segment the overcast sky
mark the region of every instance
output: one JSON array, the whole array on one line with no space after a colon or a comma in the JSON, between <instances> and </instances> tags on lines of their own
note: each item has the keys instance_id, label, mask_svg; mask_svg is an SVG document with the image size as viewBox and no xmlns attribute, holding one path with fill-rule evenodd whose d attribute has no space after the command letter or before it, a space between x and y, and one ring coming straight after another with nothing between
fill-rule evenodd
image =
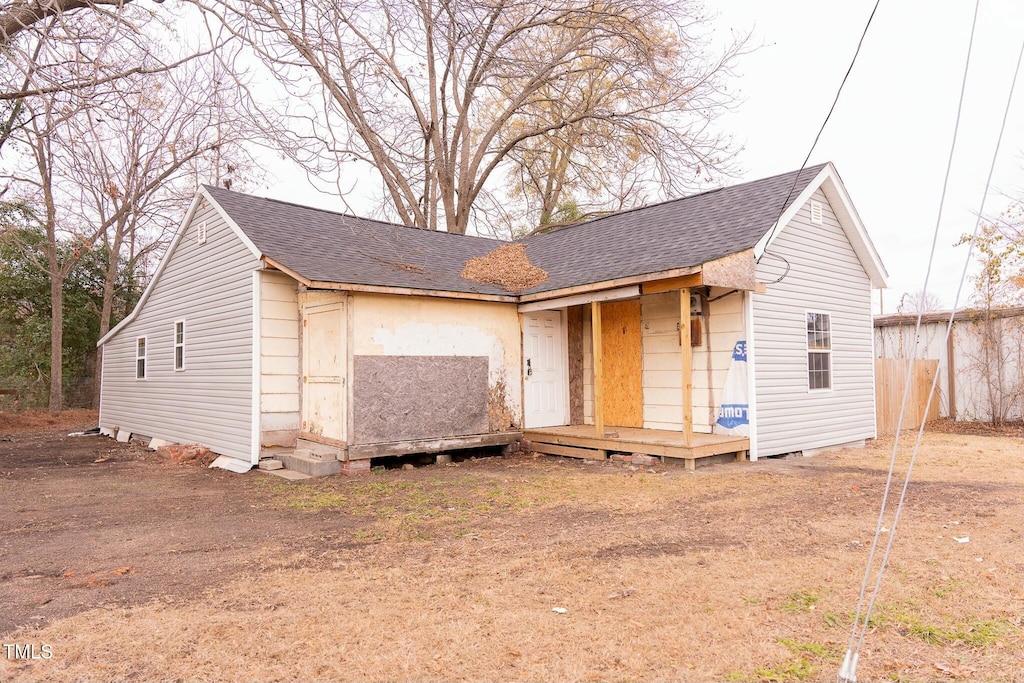
<instances>
[{"instance_id":1,"label":"overcast sky","mask_svg":"<svg viewBox=\"0 0 1024 683\"><path fill-rule=\"evenodd\" d=\"M889 289L883 293L885 312L893 312L902 293L922 290L954 122L974 6L970 0L884 0L877 13L839 103L809 163L834 162L890 274ZM715 15L716 39L727 41L732 32L753 32L753 42L764 46L740 61L733 84L742 101L720 124L742 145L740 182L797 169L806 155L834 97L875 1L871 0L782 0L707 0L707 10ZM966 255L966 247L953 248L960 235L973 229L1024 29L1024 6L1016 0L982 0L958 142L929 290L951 307ZM1024 197L1024 115L1023 92L1018 92L1001 150L985 214L996 215L1009 204L1006 197ZM262 193L293 201L338 208L311 189L299 174L285 172L292 182L270 184ZM366 213L356 199L352 210Z\"/></svg>"},{"instance_id":2,"label":"overcast sky","mask_svg":"<svg viewBox=\"0 0 1024 683\"><path fill-rule=\"evenodd\" d=\"M884 296L886 313L893 311L902 292L922 289L955 119L974 6L969 0L883 0L837 107L809 163L834 162L891 276ZM745 170L744 179L754 179L799 167L824 119L874 4L873 0L837 2L800 1L722 0L708 5L719 12L716 31L752 31L764 47L743 61L735 82L745 101L723 124L745 145L740 158ZM1023 4L1012 0L982 0L967 89L930 289L951 307L967 249L951 247L962 233L973 230L1024 30ZM1024 92L1018 90L1000 151L986 213L997 215L1007 204L1006 196L1024 197L1024 102Z\"/></svg>"}]
</instances>

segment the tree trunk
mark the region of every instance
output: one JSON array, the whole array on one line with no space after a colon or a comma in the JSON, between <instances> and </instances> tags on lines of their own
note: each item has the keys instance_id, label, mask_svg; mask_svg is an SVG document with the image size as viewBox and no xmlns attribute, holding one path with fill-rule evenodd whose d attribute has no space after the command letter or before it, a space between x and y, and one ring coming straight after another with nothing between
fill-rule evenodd
<instances>
[{"instance_id":1,"label":"tree trunk","mask_svg":"<svg viewBox=\"0 0 1024 683\"><path fill-rule=\"evenodd\" d=\"M120 222L115 228L113 239L108 250L107 264L105 269L99 325L99 338L102 339L109 331L111 327L112 309L116 282L119 272L119 256L125 232L124 222ZM98 346L97 350L92 401L94 409L100 409L100 396L102 377L103 346Z\"/></svg>"},{"instance_id":2,"label":"tree trunk","mask_svg":"<svg viewBox=\"0 0 1024 683\"><path fill-rule=\"evenodd\" d=\"M53 413L59 413L63 410L62 362L63 340L63 275L55 250L52 245L48 250L48 263L50 272L51 316L50 351L50 374L49 411Z\"/></svg>"}]
</instances>

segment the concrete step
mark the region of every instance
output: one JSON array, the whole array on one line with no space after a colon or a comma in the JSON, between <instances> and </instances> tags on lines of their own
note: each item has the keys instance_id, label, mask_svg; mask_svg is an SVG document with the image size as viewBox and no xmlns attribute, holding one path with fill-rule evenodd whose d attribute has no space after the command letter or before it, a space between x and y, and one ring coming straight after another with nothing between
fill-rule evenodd
<instances>
[{"instance_id":1,"label":"concrete step","mask_svg":"<svg viewBox=\"0 0 1024 683\"><path fill-rule=\"evenodd\" d=\"M262 470L279 470L284 467L283 463L279 460L271 458L264 458L259 461L258 467Z\"/></svg>"},{"instance_id":2,"label":"concrete step","mask_svg":"<svg viewBox=\"0 0 1024 683\"><path fill-rule=\"evenodd\" d=\"M304 449L297 449L291 453L276 453L276 459L280 461L286 470L302 473L314 477L325 476L340 473L342 463L335 459L322 459L314 456Z\"/></svg>"},{"instance_id":3,"label":"concrete step","mask_svg":"<svg viewBox=\"0 0 1024 683\"><path fill-rule=\"evenodd\" d=\"M297 440L296 451L307 451L308 457L318 458L324 460L340 460L343 456L340 448L300 438Z\"/></svg>"}]
</instances>

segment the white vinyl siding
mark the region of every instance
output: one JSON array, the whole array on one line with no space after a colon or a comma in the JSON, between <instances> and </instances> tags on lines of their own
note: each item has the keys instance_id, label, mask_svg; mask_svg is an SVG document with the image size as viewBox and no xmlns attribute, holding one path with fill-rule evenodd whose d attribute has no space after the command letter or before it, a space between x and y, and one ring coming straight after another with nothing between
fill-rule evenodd
<instances>
[{"instance_id":1,"label":"white vinyl siding","mask_svg":"<svg viewBox=\"0 0 1024 683\"><path fill-rule=\"evenodd\" d=\"M757 456L761 457L858 441L875 436L871 296L870 280L824 194L820 190L811 197L822 205L822 225L812 225L808 201L768 248L757 265L757 280L767 284L767 293L753 295L753 343L756 408ZM808 378L807 312L829 312L832 390L809 391Z\"/></svg>"},{"instance_id":2,"label":"white vinyl siding","mask_svg":"<svg viewBox=\"0 0 1024 683\"><path fill-rule=\"evenodd\" d=\"M117 428L174 442L203 444L215 452L249 461L252 453L252 353L253 315L252 272L260 263L222 218L209 203L197 210L174 247L136 318L104 344L100 426ZM174 323L186 320L187 372L174 371ZM147 336L147 382L135 382L135 342L140 336ZM199 225L206 222L206 242L199 245L195 234Z\"/></svg>"}]
</instances>

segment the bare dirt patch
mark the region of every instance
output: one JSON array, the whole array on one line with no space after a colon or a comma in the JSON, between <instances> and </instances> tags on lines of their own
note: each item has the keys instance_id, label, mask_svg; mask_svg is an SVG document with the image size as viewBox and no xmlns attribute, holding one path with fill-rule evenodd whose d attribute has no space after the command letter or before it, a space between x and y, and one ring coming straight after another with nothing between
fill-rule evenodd
<instances>
[{"instance_id":1,"label":"bare dirt patch","mask_svg":"<svg viewBox=\"0 0 1024 683\"><path fill-rule=\"evenodd\" d=\"M291 485L258 473L238 475L164 464L143 450L97 438L72 440L53 435L33 443L72 464L56 466L0 443L4 511L0 539L6 574L0 578L0 601L22 616L0 624L3 641L52 645L53 659L27 662L0 659L0 678L15 680L818 680L834 678L844 652L893 442L803 458L729 464L688 472L675 467L643 469L541 457L494 458ZM893 557L857 674L864 680L1024 680L1024 593L1019 541L1024 525L1024 453L1014 438L931 433L919 458ZM109 452L114 460L95 464L96 454Z\"/></svg>"}]
</instances>

